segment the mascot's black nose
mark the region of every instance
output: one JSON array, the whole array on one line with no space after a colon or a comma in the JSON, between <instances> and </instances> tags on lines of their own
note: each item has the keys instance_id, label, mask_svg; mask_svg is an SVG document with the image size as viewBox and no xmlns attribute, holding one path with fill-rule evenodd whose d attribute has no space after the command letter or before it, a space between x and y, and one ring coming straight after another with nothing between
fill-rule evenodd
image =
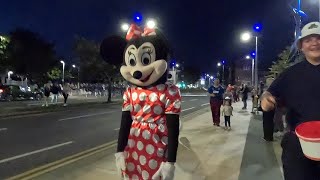
<instances>
[{"instance_id":1,"label":"mascot's black nose","mask_svg":"<svg viewBox=\"0 0 320 180\"><path fill-rule=\"evenodd\" d=\"M140 71L136 71L133 73L133 77L136 79L140 79L142 76L142 72Z\"/></svg>"}]
</instances>

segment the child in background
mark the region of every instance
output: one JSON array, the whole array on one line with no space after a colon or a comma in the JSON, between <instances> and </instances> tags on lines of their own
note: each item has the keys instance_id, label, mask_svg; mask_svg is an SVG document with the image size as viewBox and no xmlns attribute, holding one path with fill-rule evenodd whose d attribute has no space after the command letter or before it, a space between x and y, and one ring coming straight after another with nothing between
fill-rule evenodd
<instances>
[{"instance_id":1,"label":"child in background","mask_svg":"<svg viewBox=\"0 0 320 180\"><path fill-rule=\"evenodd\" d=\"M224 103L222 107L221 112L222 116L224 116L225 120L225 130L231 130L230 119L231 116L233 116L232 111L233 111L233 107L231 105L231 98L227 97L224 99Z\"/></svg>"}]
</instances>

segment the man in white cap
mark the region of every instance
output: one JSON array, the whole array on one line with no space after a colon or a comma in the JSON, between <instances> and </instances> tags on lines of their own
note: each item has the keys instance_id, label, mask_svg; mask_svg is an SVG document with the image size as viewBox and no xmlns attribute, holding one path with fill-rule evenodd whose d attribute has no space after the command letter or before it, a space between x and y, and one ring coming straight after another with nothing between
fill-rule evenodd
<instances>
[{"instance_id":1,"label":"man in white cap","mask_svg":"<svg viewBox=\"0 0 320 180\"><path fill-rule=\"evenodd\" d=\"M286 133L283 138L281 144L283 149L282 156L283 167L285 180L307 180L320 179L320 162L311 160L305 157L303 153L298 139L295 133L295 129L297 125L303 122L314 120L320 120L320 22L311 22L304 26L301 32L301 36L297 42L297 46L305 54L305 60L296 64L285 71L276 79L262 96L261 106L264 111L272 111L281 98L287 108L287 123L290 129L290 132Z\"/></svg>"}]
</instances>

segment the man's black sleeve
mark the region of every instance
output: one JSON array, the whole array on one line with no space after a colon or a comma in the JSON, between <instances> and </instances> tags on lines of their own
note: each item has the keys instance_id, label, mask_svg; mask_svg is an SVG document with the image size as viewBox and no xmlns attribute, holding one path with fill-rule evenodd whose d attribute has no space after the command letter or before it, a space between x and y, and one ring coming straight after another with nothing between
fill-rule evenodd
<instances>
[{"instance_id":1,"label":"man's black sleeve","mask_svg":"<svg viewBox=\"0 0 320 180\"><path fill-rule=\"evenodd\" d=\"M286 72L281 73L272 83L269 87L267 91L271 93L271 94L277 98L279 98L283 93L283 89L284 91L286 84L287 86L287 77L288 71L284 71Z\"/></svg>"},{"instance_id":2,"label":"man's black sleeve","mask_svg":"<svg viewBox=\"0 0 320 180\"><path fill-rule=\"evenodd\" d=\"M179 129L179 115L175 114L166 114L166 118L168 131L168 156L167 158L168 162L176 162L177 151L178 147Z\"/></svg>"},{"instance_id":3,"label":"man's black sleeve","mask_svg":"<svg viewBox=\"0 0 320 180\"><path fill-rule=\"evenodd\" d=\"M117 152L123 152L126 146L128 141L128 137L129 135L132 122L132 120L131 115L129 111L123 111L122 114L121 124L119 132L118 141Z\"/></svg>"}]
</instances>

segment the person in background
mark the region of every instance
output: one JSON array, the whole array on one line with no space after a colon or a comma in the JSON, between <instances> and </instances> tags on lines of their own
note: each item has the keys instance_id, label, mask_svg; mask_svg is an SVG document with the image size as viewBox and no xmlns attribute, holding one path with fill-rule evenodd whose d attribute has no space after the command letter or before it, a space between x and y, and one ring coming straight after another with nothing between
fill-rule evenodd
<instances>
[{"instance_id":1,"label":"person in background","mask_svg":"<svg viewBox=\"0 0 320 180\"><path fill-rule=\"evenodd\" d=\"M225 122L225 130L231 130L230 119L231 116L233 116L232 111L233 111L233 107L231 105L232 99L229 97L227 97L224 99L224 103L221 109L222 109L221 111L221 115L224 116Z\"/></svg>"},{"instance_id":2,"label":"person in background","mask_svg":"<svg viewBox=\"0 0 320 180\"><path fill-rule=\"evenodd\" d=\"M62 87L62 94L64 98L64 102L63 106L67 106L67 100L72 89L71 90L71 85L67 82L68 83L64 83L64 85Z\"/></svg>"},{"instance_id":3,"label":"person in background","mask_svg":"<svg viewBox=\"0 0 320 180\"><path fill-rule=\"evenodd\" d=\"M254 88L251 93L252 97L251 95L252 99L252 109L251 113L256 113L258 110L259 106L259 102L257 101L259 101L258 90L257 92Z\"/></svg>"},{"instance_id":4,"label":"person in background","mask_svg":"<svg viewBox=\"0 0 320 180\"><path fill-rule=\"evenodd\" d=\"M208 89L208 93L210 97L210 103L212 115L213 123L214 126L220 126L220 109L223 102L223 98L224 90L220 84L220 80L216 78L214 81L214 84L210 87Z\"/></svg>"},{"instance_id":5,"label":"person in background","mask_svg":"<svg viewBox=\"0 0 320 180\"><path fill-rule=\"evenodd\" d=\"M248 97L249 89L246 84L242 84L241 91L240 91L242 95L242 97L243 105L244 105L242 109L245 110L247 109L247 101Z\"/></svg>"},{"instance_id":6,"label":"person in background","mask_svg":"<svg viewBox=\"0 0 320 180\"><path fill-rule=\"evenodd\" d=\"M56 82L51 86L51 90L50 90L53 95L51 102L54 104L56 104L58 100L58 96L60 91L61 93L61 89L57 82Z\"/></svg>"},{"instance_id":7,"label":"person in background","mask_svg":"<svg viewBox=\"0 0 320 180\"><path fill-rule=\"evenodd\" d=\"M45 84L44 85L44 104L42 106L48 107L48 100L50 95L51 83L49 82Z\"/></svg>"}]
</instances>

